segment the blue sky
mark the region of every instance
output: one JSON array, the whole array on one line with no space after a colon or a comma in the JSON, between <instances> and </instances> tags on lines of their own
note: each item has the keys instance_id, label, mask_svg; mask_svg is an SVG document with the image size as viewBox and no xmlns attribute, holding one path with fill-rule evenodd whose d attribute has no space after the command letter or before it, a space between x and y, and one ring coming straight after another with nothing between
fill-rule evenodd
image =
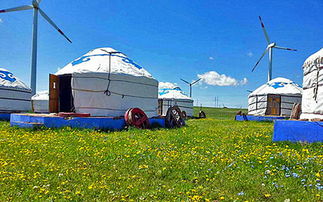
<instances>
[{"instance_id":1,"label":"blue sky","mask_svg":"<svg viewBox=\"0 0 323 202\"><path fill-rule=\"evenodd\" d=\"M51 27L45 20L40 17L39 26L37 90L48 90L48 74L53 73L71 61L92 49L100 47L112 47L127 54L131 58L150 72L157 80L177 83L182 89L188 93L188 88L180 79L193 80L197 79L199 75L212 71L229 76L237 81L239 85L231 86L216 86L203 83L195 86L193 90L193 98L205 106L214 106L214 96L218 96L221 106L240 107L247 107L247 90L253 90L267 81L268 57L264 58L255 72L251 73L251 69L266 47L266 42L258 18L259 14L263 19L271 40L282 46L299 49L295 52L280 50L274 50L273 69L273 77L286 77L302 85L302 64L308 56L322 48L323 40L323 19L322 15L323 1L319 0L312 0L258 1L254 0L238 1L221 1L205 0L197 1L179 0L175 1L167 0L129 0L125 1L91 0L57 0L53 1L43 0L40 6L47 14L72 40L74 44L70 44ZM32 10L0 14L0 67L9 69L29 85L30 71ZM31 0L0 1L0 9L12 7L31 3ZM244 85L240 83L243 78L248 78L248 83Z\"/></svg>"}]
</instances>

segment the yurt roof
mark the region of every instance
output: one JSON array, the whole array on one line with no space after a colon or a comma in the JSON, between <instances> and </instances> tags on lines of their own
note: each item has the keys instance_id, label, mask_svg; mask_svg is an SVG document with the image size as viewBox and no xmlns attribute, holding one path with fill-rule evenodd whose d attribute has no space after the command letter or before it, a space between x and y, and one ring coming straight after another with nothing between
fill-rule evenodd
<instances>
[{"instance_id":1,"label":"yurt roof","mask_svg":"<svg viewBox=\"0 0 323 202\"><path fill-rule=\"evenodd\" d=\"M142 67L126 56L126 55L112 48L107 47L105 48L100 48L94 49L90 51L84 55L74 60L58 71L55 75L69 74L77 72L77 73L100 72L105 72L105 73L109 72L109 63L110 53L111 53L111 66L110 73L117 74L126 74L136 76L143 76L147 77L152 78L151 74ZM118 52L120 53L112 53L110 52Z\"/></svg>"},{"instance_id":2,"label":"yurt roof","mask_svg":"<svg viewBox=\"0 0 323 202\"><path fill-rule=\"evenodd\" d=\"M306 74L315 70L318 68L323 68L323 48L320 49L320 50L308 57L305 61L303 65L303 69L305 75Z\"/></svg>"},{"instance_id":3,"label":"yurt roof","mask_svg":"<svg viewBox=\"0 0 323 202\"><path fill-rule=\"evenodd\" d=\"M249 96L256 95L277 94L286 95L300 94L301 96L302 92L302 88L299 85L292 81L288 79L280 77L273 79L258 88L249 95Z\"/></svg>"},{"instance_id":4,"label":"yurt roof","mask_svg":"<svg viewBox=\"0 0 323 202\"><path fill-rule=\"evenodd\" d=\"M181 89L181 88L171 83L167 82L159 82L159 91L158 98L161 99L187 99L192 100L191 98L186 95L185 94Z\"/></svg>"},{"instance_id":5,"label":"yurt roof","mask_svg":"<svg viewBox=\"0 0 323 202\"><path fill-rule=\"evenodd\" d=\"M47 91L41 91L37 93L33 96L32 97L31 99L34 100L49 100L49 92Z\"/></svg>"},{"instance_id":6,"label":"yurt roof","mask_svg":"<svg viewBox=\"0 0 323 202\"><path fill-rule=\"evenodd\" d=\"M31 89L23 82L18 78L12 74L9 70L2 68L0 68L0 87L8 88L21 89L26 91L30 91L31 93Z\"/></svg>"}]
</instances>

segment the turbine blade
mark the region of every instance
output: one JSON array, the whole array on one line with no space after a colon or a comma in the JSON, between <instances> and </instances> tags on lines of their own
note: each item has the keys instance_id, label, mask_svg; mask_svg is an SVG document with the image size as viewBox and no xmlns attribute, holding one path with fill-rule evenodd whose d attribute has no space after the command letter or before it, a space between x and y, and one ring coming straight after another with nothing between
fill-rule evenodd
<instances>
[{"instance_id":1,"label":"turbine blade","mask_svg":"<svg viewBox=\"0 0 323 202\"><path fill-rule=\"evenodd\" d=\"M32 3L34 6L38 7L39 3L40 5L41 0L33 0Z\"/></svg>"},{"instance_id":2,"label":"turbine blade","mask_svg":"<svg viewBox=\"0 0 323 202\"><path fill-rule=\"evenodd\" d=\"M267 42L269 43L267 44L270 44L270 40L268 34L266 30L263 22L260 16L259 17L259 18L262 28L263 31Z\"/></svg>"},{"instance_id":3,"label":"turbine blade","mask_svg":"<svg viewBox=\"0 0 323 202\"><path fill-rule=\"evenodd\" d=\"M182 81L188 84L191 84L189 82L183 79L181 79Z\"/></svg>"},{"instance_id":4,"label":"turbine blade","mask_svg":"<svg viewBox=\"0 0 323 202\"><path fill-rule=\"evenodd\" d=\"M277 46L274 46L274 48L285 50L294 51L298 51L295 49L289 48Z\"/></svg>"},{"instance_id":5,"label":"turbine blade","mask_svg":"<svg viewBox=\"0 0 323 202\"><path fill-rule=\"evenodd\" d=\"M10 12L17 11L28 10L33 8L33 6L31 5L24 5L26 6L22 6L6 9L0 10L0 13Z\"/></svg>"},{"instance_id":6,"label":"turbine blade","mask_svg":"<svg viewBox=\"0 0 323 202\"><path fill-rule=\"evenodd\" d=\"M40 13L49 23L50 24L62 35L71 43L73 42L63 33L61 29L59 29L57 25L43 12L45 11L42 11L39 7L39 11Z\"/></svg>"},{"instance_id":7,"label":"turbine blade","mask_svg":"<svg viewBox=\"0 0 323 202\"><path fill-rule=\"evenodd\" d=\"M201 80L201 78L199 78L199 79L191 83L193 84L190 85L193 85L197 83L197 82Z\"/></svg>"},{"instance_id":8,"label":"turbine blade","mask_svg":"<svg viewBox=\"0 0 323 202\"><path fill-rule=\"evenodd\" d=\"M38 1L37 0L33 0L32 3L34 6L38 6Z\"/></svg>"},{"instance_id":9,"label":"turbine blade","mask_svg":"<svg viewBox=\"0 0 323 202\"><path fill-rule=\"evenodd\" d=\"M261 56L253 68L252 71L253 72L261 60L265 55L268 51L268 49L265 50L265 51Z\"/></svg>"}]
</instances>

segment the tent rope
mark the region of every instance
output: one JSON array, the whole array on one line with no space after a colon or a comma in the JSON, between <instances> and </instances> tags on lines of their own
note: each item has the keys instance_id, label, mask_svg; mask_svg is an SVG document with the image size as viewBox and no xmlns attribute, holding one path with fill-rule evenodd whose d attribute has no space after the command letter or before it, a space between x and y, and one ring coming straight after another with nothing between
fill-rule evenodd
<instances>
[{"instance_id":1,"label":"tent rope","mask_svg":"<svg viewBox=\"0 0 323 202\"><path fill-rule=\"evenodd\" d=\"M111 53L109 53L109 66L108 79L108 83L107 88L104 92L104 95L105 93L108 97L109 96L111 95L111 91L109 89L111 81L110 76L111 78Z\"/></svg>"},{"instance_id":2,"label":"tent rope","mask_svg":"<svg viewBox=\"0 0 323 202\"><path fill-rule=\"evenodd\" d=\"M320 69L317 64L315 65L317 69L316 79L315 88L313 90L314 94L313 97L316 102L317 102L317 98L319 83L319 77Z\"/></svg>"},{"instance_id":3,"label":"tent rope","mask_svg":"<svg viewBox=\"0 0 323 202\"><path fill-rule=\"evenodd\" d=\"M110 76L111 78L111 57L113 53L116 54L116 53L120 53L122 52L108 52L109 54L109 66L108 79L108 83L107 88L104 93L105 94L108 96L111 96L111 91L109 89L111 81ZM126 97L124 96L126 95L122 95L122 98Z\"/></svg>"}]
</instances>

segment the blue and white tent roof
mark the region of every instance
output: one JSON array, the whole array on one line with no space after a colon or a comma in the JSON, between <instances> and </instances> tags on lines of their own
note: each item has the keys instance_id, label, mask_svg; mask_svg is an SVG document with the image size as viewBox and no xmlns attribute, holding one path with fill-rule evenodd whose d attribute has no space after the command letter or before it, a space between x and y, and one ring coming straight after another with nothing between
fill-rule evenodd
<instances>
[{"instance_id":1,"label":"blue and white tent roof","mask_svg":"<svg viewBox=\"0 0 323 202\"><path fill-rule=\"evenodd\" d=\"M112 53L110 52L118 52L118 51L112 48L105 47L107 48L100 48L94 49L90 51L84 55L74 60L64 67L57 72L56 75L68 74L75 73L100 72L110 72L113 74L127 74L135 76L142 76L152 78L151 74L142 67L129 58L123 53ZM110 53L111 53L111 69L109 71L109 63Z\"/></svg>"},{"instance_id":2,"label":"blue and white tent roof","mask_svg":"<svg viewBox=\"0 0 323 202\"><path fill-rule=\"evenodd\" d=\"M9 70L2 68L0 68L0 88L10 88L21 89L26 91L30 91L31 93L31 89L23 82L18 78L12 74Z\"/></svg>"},{"instance_id":3,"label":"blue and white tent roof","mask_svg":"<svg viewBox=\"0 0 323 202\"><path fill-rule=\"evenodd\" d=\"M167 82L160 82L159 85L159 93L158 98L161 99L186 99L193 100L185 94L181 89L181 88L171 83Z\"/></svg>"},{"instance_id":4,"label":"blue and white tent roof","mask_svg":"<svg viewBox=\"0 0 323 202\"><path fill-rule=\"evenodd\" d=\"M287 95L293 95L293 94L297 95L301 95L302 93L302 89L299 85L292 81L288 79L280 77L273 79L258 88L250 94L249 95L249 96L256 95L276 94Z\"/></svg>"}]
</instances>

